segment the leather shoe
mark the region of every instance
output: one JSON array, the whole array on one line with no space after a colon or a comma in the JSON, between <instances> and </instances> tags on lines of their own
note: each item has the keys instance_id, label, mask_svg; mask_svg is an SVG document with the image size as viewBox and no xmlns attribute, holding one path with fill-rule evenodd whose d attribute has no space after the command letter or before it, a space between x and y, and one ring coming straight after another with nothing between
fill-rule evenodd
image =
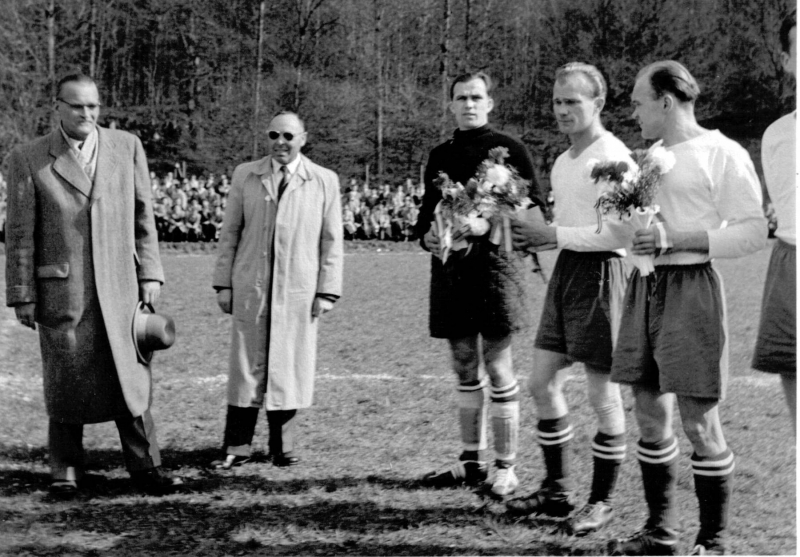
<instances>
[{"instance_id":1,"label":"leather shoe","mask_svg":"<svg viewBox=\"0 0 800 557\"><path fill-rule=\"evenodd\" d=\"M300 458L296 456L287 454L282 454L271 455L270 457L274 465L278 467L288 467L298 465L300 462Z\"/></svg>"},{"instance_id":2,"label":"leather shoe","mask_svg":"<svg viewBox=\"0 0 800 557\"><path fill-rule=\"evenodd\" d=\"M211 467L216 468L214 469L228 470L234 467L238 467L251 461L251 457L247 456L236 455L228 454L224 460L216 460L211 463Z\"/></svg>"},{"instance_id":3,"label":"leather shoe","mask_svg":"<svg viewBox=\"0 0 800 557\"><path fill-rule=\"evenodd\" d=\"M54 480L49 487L49 493L54 497L61 499L70 499L74 497L78 494L78 486L76 481L72 480Z\"/></svg>"},{"instance_id":4,"label":"leather shoe","mask_svg":"<svg viewBox=\"0 0 800 557\"><path fill-rule=\"evenodd\" d=\"M174 476L159 466L151 469L131 472L131 479L135 488L150 495L158 496L171 493L182 487L184 483L180 477Z\"/></svg>"}]
</instances>

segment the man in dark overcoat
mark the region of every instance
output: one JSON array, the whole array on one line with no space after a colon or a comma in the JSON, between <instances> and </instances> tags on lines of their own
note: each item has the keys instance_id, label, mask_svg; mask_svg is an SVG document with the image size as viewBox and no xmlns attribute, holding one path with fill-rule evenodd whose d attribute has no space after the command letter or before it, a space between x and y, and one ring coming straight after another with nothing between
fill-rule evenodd
<instances>
[{"instance_id":1,"label":"man in dark overcoat","mask_svg":"<svg viewBox=\"0 0 800 557\"><path fill-rule=\"evenodd\" d=\"M96 126L100 103L97 85L87 76L73 73L58 82L55 110L58 126L53 132L13 151L8 162L7 305L13 307L20 324L39 331L46 407L49 418L49 448L52 479L51 491L59 495L74 495L80 486L83 473L82 425L115 420L119 432L126 464L136 486L149 493L163 493L182 482L162 470L155 429L149 410L151 402L151 368L137 358L131 324L139 301L149 305L157 301L164 278L158 250L147 161L140 140L129 133Z\"/></svg>"}]
</instances>

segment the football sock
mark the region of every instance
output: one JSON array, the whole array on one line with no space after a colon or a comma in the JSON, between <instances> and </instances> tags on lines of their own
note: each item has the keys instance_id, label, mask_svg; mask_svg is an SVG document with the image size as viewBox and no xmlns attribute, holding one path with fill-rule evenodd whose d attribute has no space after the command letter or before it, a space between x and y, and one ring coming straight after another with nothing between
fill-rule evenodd
<instances>
[{"instance_id":1,"label":"football sock","mask_svg":"<svg viewBox=\"0 0 800 557\"><path fill-rule=\"evenodd\" d=\"M730 497L732 492L733 476L735 465L734 456L729 448L718 455L713 457L703 457L693 454L691 460L694 476L695 490L699 505L700 527L696 542L706 548L724 546L723 537L727 524Z\"/></svg>"},{"instance_id":2,"label":"football sock","mask_svg":"<svg viewBox=\"0 0 800 557\"><path fill-rule=\"evenodd\" d=\"M554 419L543 419L538 422L536 435L543 452L547 475L544 483L560 492L567 492L571 487L568 475L568 460L567 449L569 441L574 437L573 429L569 421L568 415Z\"/></svg>"},{"instance_id":3,"label":"football sock","mask_svg":"<svg viewBox=\"0 0 800 557\"><path fill-rule=\"evenodd\" d=\"M491 387L491 412L496 458L496 465L500 468L507 468L513 466L515 462L518 443L519 423L519 396L520 390L518 382L514 380L511 384L501 387Z\"/></svg>"},{"instance_id":4,"label":"football sock","mask_svg":"<svg viewBox=\"0 0 800 557\"><path fill-rule=\"evenodd\" d=\"M620 467L624 459L626 447L624 434L614 435L608 435L598 431L592 443L593 467L593 478L589 502L591 504L599 502L609 502L619 474Z\"/></svg>"},{"instance_id":5,"label":"football sock","mask_svg":"<svg viewBox=\"0 0 800 557\"><path fill-rule=\"evenodd\" d=\"M484 378L484 380L460 383L457 388L457 395L459 411L459 422L464 454L462 454L461 460L474 460L481 461L485 460L485 453L488 447L487 436L488 401L488 379ZM466 453L476 454L476 458L465 458Z\"/></svg>"},{"instance_id":6,"label":"football sock","mask_svg":"<svg viewBox=\"0 0 800 557\"><path fill-rule=\"evenodd\" d=\"M641 469L645 497L649 511L649 515L646 528L659 530L665 538L677 540L677 518L676 495L679 448L675 436L655 443L647 443L640 439L637 445L636 453Z\"/></svg>"}]
</instances>

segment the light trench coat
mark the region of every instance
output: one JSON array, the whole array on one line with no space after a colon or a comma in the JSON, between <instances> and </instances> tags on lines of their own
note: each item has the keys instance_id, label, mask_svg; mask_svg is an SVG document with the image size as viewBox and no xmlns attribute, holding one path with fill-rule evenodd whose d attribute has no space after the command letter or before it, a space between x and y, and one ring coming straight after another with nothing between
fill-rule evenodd
<instances>
[{"instance_id":1,"label":"light trench coat","mask_svg":"<svg viewBox=\"0 0 800 557\"><path fill-rule=\"evenodd\" d=\"M98 128L98 156L93 183L58 130L14 150L9 157L6 283L6 305L13 306L34 302L42 355L45 402L49 418L64 423L98 423L130 415L137 417L150 407L151 399L151 369L137 360L132 333L132 322L139 296L139 281L164 281L151 202L151 187L146 157L140 141L128 132Z\"/></svg>"},{"instance_id":2,"label":"light trench coat","mask_svg":"<svg viewBox=\"0 0 800 557\"><path fill-rule=\"evenodd\" d=\"M227 404L238 407L265 407L268 411L306 408L312 404L316 358L318 318L312 318L312 305L317 294L342 295L343 235L338 175L300 155L301 161L278 204L278 184L272 178L271 157L240 165L234 171L219 242L219 255L212 284L218 288L232 288L232 329Z\"/></svg>"}]
</instances>

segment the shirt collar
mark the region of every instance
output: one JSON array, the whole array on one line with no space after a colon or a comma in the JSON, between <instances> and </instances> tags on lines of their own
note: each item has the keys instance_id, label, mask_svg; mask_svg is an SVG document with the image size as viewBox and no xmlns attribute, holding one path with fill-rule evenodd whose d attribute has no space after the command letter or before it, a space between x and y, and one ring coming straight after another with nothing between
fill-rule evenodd
<instances>
[{"instance_id":1,"label":"shirt collar","mask_svg":"<svg viewBox=\"0 0 800 557\"><path fill-rule=\"evenodd\" d=\"M83 141L75 139L67 135L62 126L59 124L59 129L63 137L69 146L75 151L79 153L87 147L91 147L93 148L97 141L98 132L96 126L92 131L88 137ZM82 149L80 144L84 144Z\"/></svg>"},{"instance_id":2,"label":"shirt collar","mask_svg":"<svg viewBox=\"0 0 800 557\"><path fill-rule=\"evenodd\" d=\"M295 174L299 166L301 157L298 155L295 159L286 165L289 175ZM279 173L281 166L285 166L276 161L273 157L271 160L273 174Z\"/></svg>"}]
</instances>

